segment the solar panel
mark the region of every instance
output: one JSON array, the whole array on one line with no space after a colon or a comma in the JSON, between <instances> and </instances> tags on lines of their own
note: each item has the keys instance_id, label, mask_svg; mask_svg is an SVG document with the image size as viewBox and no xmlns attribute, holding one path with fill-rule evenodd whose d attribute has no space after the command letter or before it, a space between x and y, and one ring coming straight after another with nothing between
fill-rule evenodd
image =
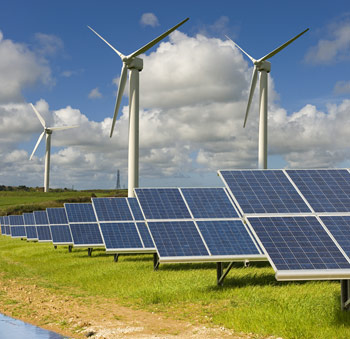
<instances>
[{"instance_id":1,"label":"solar panel","mask_svg":"<svg viewBox=\"0 0 350 339\"><path fill-rule=\"evenodd\" d=\"M70 223L70 227L74 245L76 247L103 247L103 241L97 223Z\"/></svg>"},{"instance_id":2,"label":"solar panel","mask_svg":"<svg viewBox=\"0 0 350 339\"><path fill-rule=\"evenodd\" d=\"M8 216L4 216L3 219L4 217L5 232L6 235L9 236L11 235L10 230L9 221Z\"/></svg>"},{"instance_id":3,"label":"solar panel","mask_svg":"<svg viewBox=\"0 0 350 339\"><path fill-rule=\"evenodd\" d=\"M78 222L76 223L91 222L96 222L96 217L91 203L65 203L64 205L69 223Z\"/></svg>"},{"instance_id":4,"label":"solar panel","mask_svg":"<svg viewBox=\"0 0 350 339\"><path fill-rule=\"evenodd\" d=\"M212 255L259 255L260 253L256 245L249 234L241 220L213 220L209 221L197 221L197 224L204 239Z\"/></svg>"},{"instance_id":5,"label":"solar panel","mask_svg":"<svg viewBox=\"0 0 350 339\"><path fill-rule=\"evenodd\" d=\"M3 216L0 216L1 231L1 234L4 235L5 235L5 226Z\"/></svg>"},{"instance_id":6,"label":"solar panel","mask_svg":"<svg viewBox=\"0 0 350 339\"><path fill-rule=\"evenodd\" d=\"M133 213L134 220L139 221L144 221L144 217L141 210L140 206L136 198L127 198L127 200L131 209L132 215Z\"/></svg>"},{"instance_id":7,"label":"solar panel","mask_svg":"<svg viewBox=\"0 0 350 339\"><path fill-rule=\"evenodd\" d=\"M350 216L321 216L320 218L321 220L336 240L347 255L350 257Z\"/></svg>"},{"instance_id":8,"label":"solar panel","mask_svg":"<svg viewBox=\"0 0 350 339\"><path fill-rule=\"evenodd\" d=\"M126 198L118 198L113 197L109 198L92 198L92 201L97 217L100 222L107 221L132 221L133 219Z\"/></svg>"},{"instance_id":9,"label":"solar panel","mask_svg":"<svg viewBox=\"0 0 350 339\"><path fill-rule=\"evenodd\" d=\"M74 247L86 247L90 248L97 247L104 247L103 241L101 235L95 214L92 204L86 203L65 203L64 205L66 212L73 241Z\"/></svg>"},{"instance_id":10,"label":"solar panel","mask_svg":"<svg viewBox=\"0 0 350 339\"><path fill-rule=\"evenodd\" d=\"M288 213L309 213L311 212L307 205L282 170L234 170L230 171L219 171L219 173L243 214Z\"/></svg>"},{"instance_id":11,"label":"solar panel","mask_svg":"<svg viewBox=\"0 0 350 339\"><path fill-rule=\"evenodd\" d=\"M344 169L315 169L311 170L286 170L287 173L307 200L315 212L321 213L322 212L350 212L350 173Z\"/></svg>"},{"instance_id":12,"label":"solar panel","mask_svg":"<svg viewBox=\"0 0 350 339\"><path fill-rule=\"evenodd\" d=\"M188 210L186 205L180 193L179 189L175 188L149 188L145 189L137 188L134 190L144 215L147 220L158 220L181 219L190 219L191 217Z\"/></svg>"},{"instance_id":13,"label":"solar panel","mask_svg":"<svg viewBox=\"0 0 350 339\"><path fill-rule=\"evenodd\" d=\"M319 222L315 216L289 216L287 217L249 217L248 220L268 256L270 261L276 272L276 276L277 280L286 280L337 279L337 274L344 274L344 271L350 277L350 265L349 261L340 250Z\"/></svg>"},{"instance_id":14,"label":"solar panel","mask_svg":"<svg viewBox=\"0 0 350 339\"><path fill-rule=\"evenodd\" d=\"M50 225L51 225L58 224L56 225L68 224L68 220L66 215L65 208L47 208L46 213L47 211L48 221Z\"/></svg>"},{"instance_id":15,"label":"solar panel","mask_svg":"<svg viewBox=\"0 0 350 339\"><path fill-rule=\"evenodd\" d=\"M141 213L137 208L135 201L138 205L136 198L119 198L114 197L110 198L93 198L92 201L100 227L104 243L106 248L106 252L121 253L139 253L156 252L148 231L144 223L136 224L133 217L139 218ZM135 213L134 215L130 209L132 205Z\"/></svg>"},{"instance_id":16,"label":"solar panel","mask_svg":"<svg viewBox=\"0 0 350 339\"><path fill-rule=\"evenodd\" d=\"M38 242L51 242L52 238L49 225L46 211L33 211L36 228L38 236Z\"/></svg>"},{"instance_id":17,"label":"solar panel","mask_svg":"<svg viewBox=\"0 0 350 339\"><path fill-rule=\"evenodd\" d=\"M212 219L217 218L238 218L238 215L231 201L226 193L224 188L180 188L181 191L187 203L194 218L208 218Z\"/></svg>"},{"instance_id":18,"label":"solar panel","mask_svg":"<svg viewBox=\"0 0 350 339\"><path fill-rule=\"evenodd\" d=\"M69 245L73 244L73 242L65 210L64 208L47 208L48 220L50 224L50 230L51 232L53 245Z\"/></svg>"},{"instance_id":19,"label":"solar panel","mask_svg":"<svg viewBox=\"0 0 350 339\"><path fill-rule=\"evenodd\" d=\"M26 233L24 225L24 220L22 215L11 215L10 217L9 215L9 220L11 236L13 238L26 238Z\"/></svg>"},{"instance_id":20,"label":"solar panel","mask_svg":"<svg viewBox=\"0 0 350 339\"><path fill-rule=\"evenodd\" d=\"M197 257L210 256L199 233L193 221L161 221L159 222L148 222L148 225L154 240L160 259L164 259L167 257Z\"/></svg>"},{"instance_id":21,"label":"solar panel","mask_svg":"<svg viewBox=\"0 0 350 339\"><path fill-rule=\"evenodd\" d=\"M23 213L24 222L28 241L36 241L38 240L38 236L35 224L34 216L33 213Z\"/></svg>"}]
</instances>

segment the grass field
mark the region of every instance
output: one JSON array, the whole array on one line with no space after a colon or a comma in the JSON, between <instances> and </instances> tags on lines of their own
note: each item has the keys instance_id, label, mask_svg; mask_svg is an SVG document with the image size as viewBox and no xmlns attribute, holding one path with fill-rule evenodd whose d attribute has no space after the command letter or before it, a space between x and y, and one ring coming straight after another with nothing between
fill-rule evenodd
<instances>
[{"instance_id":1,"label":"grass field","mask_svg":"<svg viewBox=\"0 0 350 339\"><path fill-rule=\"evenodd\" d=\"M51 244L30 243L0 235L0 282L16 279L24 283L35 283L39 286L48 289L52 292L72 298L83 296L92 296L97 303L100 298L112 298L122 305L160 313L192 322L210 323L232 328L236 331L266 336L272 335L285 338L350 338L350 313L340 311L340 282L300 282L296 283L276 282L272 268L266 263L256 263L245 269L241 264L235 265L225 280L223 288L216 286L216 264L178 264L160 265L159 271L153 271L153 255L122 255L117 263L113 262L113 258L102 250L94 251L92 257L87 257L87 251L74 249L72 253L68 252L66 247L60 247L55 250Z\"/></svg>"}]
</instances>

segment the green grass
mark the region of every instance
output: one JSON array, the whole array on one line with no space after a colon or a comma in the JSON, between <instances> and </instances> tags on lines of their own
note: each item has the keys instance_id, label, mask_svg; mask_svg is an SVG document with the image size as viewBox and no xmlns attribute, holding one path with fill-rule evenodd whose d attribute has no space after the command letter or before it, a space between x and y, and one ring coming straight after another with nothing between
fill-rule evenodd
<instances>
[{"instance_id":1,"label":"green grass","mask_svg":"<svg viewBox=\"0 0 350 339\"><path fill-rule=\"evenodd\" d=\"M98 197L119 195L123 196L127 196L126 190L120 190L117 192L114 190L96 190L94 191L74 191L52 192L44 193L44 192L10 191L0 191L0 215L21 214L24 212L30 212L36 210L42 210L48 207L62 207L64 202L82 202L91 201L90 199L93 194Z\"/></svg>"},{"instance_id":2,"label":"green grass","mask_svg":"<svg viewBox=\"0 0 350 339\"><path fill-rule=\"evenodd\" d=\"M92 257L87 257L87 250L73 249L72 253L68 252L67 247L60 247L55 250L52 245L27 242L0 236L0 279L18 279L23 283L29 283L50 289L56 293L72 297L89 297L86 302L98 302L98 298L106 298L112 301L135 308L140 308L187 320L196 323L211 323L247 333L253 333L263 336L273 335L285 338L350 338L350 313L340 311L340 282L316 282L280 283L275 280L273 271L267 263L254 264L244 269L241 264L235 265L227 277L223 287L216 286L216 264L183 264L161 265L158 271L153 271L153 255L121 255L117 264L113 261L113 257L100 250L93 251Z\"/></svg>"}]
</instances>

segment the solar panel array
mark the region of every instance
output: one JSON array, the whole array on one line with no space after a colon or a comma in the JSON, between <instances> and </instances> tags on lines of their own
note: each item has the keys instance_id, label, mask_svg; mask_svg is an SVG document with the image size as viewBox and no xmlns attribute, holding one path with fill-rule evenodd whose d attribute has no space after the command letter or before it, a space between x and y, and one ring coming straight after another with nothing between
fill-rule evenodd
<instances>
[{"instance_id":1,"label":"solar panel array","mask_svg":"<svg viewBox=\"0 0 350 339\"><path fill-rule=\"evenodd\" d=\"M148 230L145 224L141 211L135 198L119 198L112 197L108 198L92 198L92 203L100 228L104 244L108 253L140 253L155 252L154 245ZM143 222L136 222L141 220Z\"/></svg>"},{"instance_id":2,"label":"solar panel array","mask_svg":"<svg viewBox=\"0 0 350 339\"><path fill-rule=\"evenodd\" d=\"M3 216L0 216L1 233L3 235L7 234L6 233L5 227L4 220Z\"/></svg>"},{"instance_id":3,"label":"solar panel array","mask_svg":"<svg viewBox=\"0 0 350 339\"><path fill-rule=\"evenodd\" d=\"M277 280L341 279L350 278L350 243L348 236L350 229L350 174L348 170L330 169L328 170L248 170L218 171L220 175L242 214L246 219L251 229L275 270Z\"/></svg>"},{"instance_id":4,"label":"solar panel array","mask_svg":"<svg viewBox=\"0 0 350 339\"><path fill-rule=\"evenodd\" d=\"M71 232L68 224L68 220L66 214L65 208L48 208L46 210L50 227L52 238L53 245L57 246L58 245L72 245L73 243Z\"/></svg>"},{"instance_id":5,"label":"solar panel array","mask_svg":"<svg viewBox=\"0 0 350 339\"><path fill-rule=\"evenodd\" d=\"M101 235L93 208L92 204L86 203L65 203L64 206L66 213L69 225L71 232L74 247L86 247L90 248L97 247L104 247L103 241Z\"/></svg>"},{"instance_id":6,"label":"solar panel array","mask_svg":"<svg viewBox=\"0 0 350 339\"><path fill-rule=\"evenodd\" d=\"M160 262L227 261L248 259L253 260L264 260L265 258L245 226L224 188L180 188L144 189L136 188L135 192L156 247Z\"/></svg>"}]
</instances>

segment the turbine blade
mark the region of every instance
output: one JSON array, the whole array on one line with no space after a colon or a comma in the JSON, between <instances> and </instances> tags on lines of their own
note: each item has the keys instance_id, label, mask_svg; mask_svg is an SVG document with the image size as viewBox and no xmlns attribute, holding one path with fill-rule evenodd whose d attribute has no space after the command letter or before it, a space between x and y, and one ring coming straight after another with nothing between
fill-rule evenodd
<instances>
[{"instance_id":1,"label":"turbine blade","mask_svg":"<svg viewBox=\"0 0 350 339\"><path fill-rule=\"evenodd\" d=\"M118 54L121 59L125 58L125 55L124 55L120 52L106 40L94 30L89 26L86 26L93 32L101 39L111 48Z\"/></svg>"},{"instance_id":2,"label":"turbine blade","mask_svg":"<svg viewBox=\"0 0 350 339\"><path fill-rule=\"evenodd\" d=\"M260 62L266 60L270 58L279 52L290 44L305 33L310 29L308 28L302 32L282 45L271 52L262 58L257 61Z\"/></svg>"},{"instance_id":3,"label":"turbine blade","mask_svg":"<svg viewBox=\"0 0 350 339\"><path fill-rule=\"evenodd\" d=\"M45 133L45 129L39 137L32 153L29 160L31 160L33 156L41 141Z\"/></svg>"},{"instance_id":4,"label":"turbine blade","mask_svg":"<svg viewBox=\"0 0 350 339\"><path fill-rule=\"evenodd\" d=\"M46 128L46 124L44 119L43 118L36 109L34 105L31 102L30 104L32 108L36 114L40 122L44 128Z\"/></svg>"},{"instance_id":5,"label":"turbine blade","mask_svg":"<svg viewBox=\"0 0 350 339\"><path fill-rule=\"evenodd\" d=\"M173 27L158 37L139 49L126 57L129 58L135 57L145 52L152 47L157 43L163 39L175 30L180 26L189 20L189 18L186 18L186 19L182 21L178 24Z\"/></svg>"},{"instance_id":6,"label":"turbine blade","mask_svg":"<svg viewBox=\"0 0 350 339\"><path fill-rule=\"evenodd\" d=\"M249 96L246 112L243 127L247 126L246 125L246 122L248 117L249 111L254 93L257 81L257 77L258 73L257 67L254 65L253 73L251 82L251 86Z\"/></svg>"},{"instance_id":7,"label":"turbine blade","mask_svg":"<svg viewBox=\"0 0 350 339\"><path fill-rule=\"evenodd\" d=\"M118 114L118 113L122 98L126 83L127 77L127 68L125 64L124 62L121 73L121 76L119 82L118 90L115 108L112 124L111 128L110 137L112 137L114 129L114 128Z\"/></svg>"},{"instance_id":8,"label":"turbine blade","mask_svg":"<svg viewBox=\"0 0 350 339\"><path fill-rule=\"evenodd\" d=\"M225 35L227 39L229 39L234 45L236 47L242 51L254 64L254 62L257 61L246 52L237 44L231 39L226 35Z\"/></svg>"},{"instance_id":9,"label":"turbine blade","mask_svg":"<svg viewBox=\"0 0 350 339\"><path fill-rule=\"evenodd\" d=\"M75 128L79 127L79 125L74 125L70 126L64 126L52 127L48 127L48 129L53 131L56 130L64 130L68 129Z\"/></svg>"}]
</instances>

